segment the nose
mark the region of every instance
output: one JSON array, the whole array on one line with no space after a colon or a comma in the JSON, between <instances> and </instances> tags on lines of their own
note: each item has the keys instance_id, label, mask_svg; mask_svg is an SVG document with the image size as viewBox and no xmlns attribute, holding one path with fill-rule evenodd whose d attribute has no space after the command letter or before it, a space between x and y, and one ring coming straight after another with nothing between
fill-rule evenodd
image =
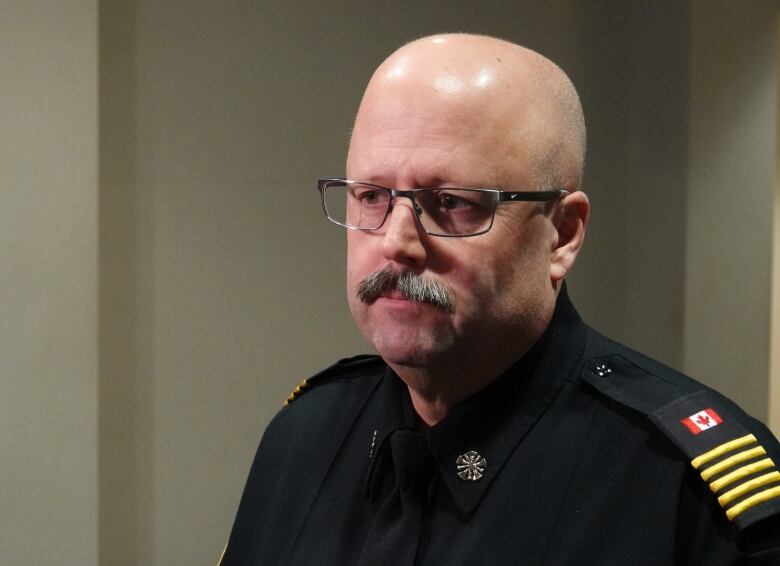
<instances>
[{"instance_id":1,"label":"nose","mask_svg":"<svg viewBox=\"0 0 780 566\"><path fill-rule=\"evenodd\" d=\"M382 246L382 253L386 259L411 267L419 268L424 265L427 258L427 251L423 241L425 235L418 223L413 208L413 204L409 199L401 197L395 197L394 203L390 213L385 222Z\"/></svg>"}]
</instances>

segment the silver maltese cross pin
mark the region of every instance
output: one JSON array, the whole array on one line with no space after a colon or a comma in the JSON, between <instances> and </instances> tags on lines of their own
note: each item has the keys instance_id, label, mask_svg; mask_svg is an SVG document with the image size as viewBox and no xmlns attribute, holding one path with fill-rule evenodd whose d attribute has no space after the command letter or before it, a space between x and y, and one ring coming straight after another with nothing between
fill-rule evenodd
<instances>
[{"instance_id":1,"label":"silver maltese cross pin","mask_svg":"<svg viewBox=\"0 0 780 566\"><path fill-rule=\"evenodd\" d=\"M457 469L457 474L460 479L467 481L476 481L482 478L486 467L486 459L476 452L472 450L465 453L459 456L456 461Z\"/></svg>"}]
</instances>

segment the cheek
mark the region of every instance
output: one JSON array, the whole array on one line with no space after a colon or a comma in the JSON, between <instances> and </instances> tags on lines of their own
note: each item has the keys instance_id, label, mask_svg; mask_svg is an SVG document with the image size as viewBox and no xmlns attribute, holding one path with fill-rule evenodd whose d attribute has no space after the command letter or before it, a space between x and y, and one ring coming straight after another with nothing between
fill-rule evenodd
<instances>
[{"instance_id":1,"label":"cheek","mask_svg":"<svg viewBox=\"0 0 780 566\"><path fill-rule=\"evenodd\" d=\"M477 259L467 263L465 259L461 262L464 267L456 270L455 291L461 298L464 313L474 313L479 316L502 317L508 312L516 310L518 306L526 303L528 298L539 292L540 286L544 281L545 267L542 255L531 249L522 247L518 242L516 247L509 247L505 253L493 255L487 251L476 255Z\"/></svg>"},{"instance_id":2,"label":"cheek","mask_svg":"<svg viewBox=\"0 0 780 566\"><path fill-rule=\"evenodd\" d=\"M347 233L347 246L346 261L348 280L355 271L356 271L361 263L361 258L363 254L360 253L362 248L359 238L355 238L360 234L353 234L350 230Z\"/></svg>"},{"instance_id":3,"label":"cheek","mask_svg":"<svg viewBox=\"0 0 780 566\"><path fill-rule=\"evenodd\" d=\"M348 231L347 238L347 252L346 257L347 279L347 289L350 296L355 295L353 291L366 275L378 269L377 262L379 258L378 250L372 250L373 240L366 238L365 234L358 232Z\"/></svg>"},{"instance_id":4,"label":"cheek","mask_svg":"<svg viewBox=\"0 0 780 566\"><path fill-rule=\"evenodd\" d=\"M501 300L500 296L503 291L502 282L506 280L507 266L489 255L488 250L469 251L461 250L460 254L453 258L448 270L441 272L439 276L441 280L453 293L456 307L454 321L456 325L469 324L475 320L483 320L487 318L494 318L494 314Z\"/></svg>"},{"instance_id":5,"label":"cheek","mask_svg":"<svg viewBox=\"0 0 780 566\"><path fill-rule=\"evenodd\" d=\"M515 253L510 257L506 257L501 266L497 266L497 284L504 296L504 308L514 311L520 310L525 311L538 302L545 289L545 281L549 282L549 263L541 249L528 246L523 249L523 253Z\"/></svg>"},{"instance_id":6,"label":"cheek","mask_svg":"<svg viewBox=\"0 0 780 566\"><path fill-rule=\"evenodd\" d=\"M349 245L347 250L346 273L346 292L348 305L353 316L357 320L363 318L361 314L365 307L357 298L355 290L360 282L368 272L362 266L361 257L353 246Z\"/></svg>"}]
</instances>

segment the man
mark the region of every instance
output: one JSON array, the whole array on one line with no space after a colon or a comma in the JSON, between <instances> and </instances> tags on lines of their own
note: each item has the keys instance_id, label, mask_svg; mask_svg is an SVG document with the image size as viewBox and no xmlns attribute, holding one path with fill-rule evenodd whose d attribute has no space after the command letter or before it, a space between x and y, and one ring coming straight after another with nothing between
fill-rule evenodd
<instances>
[{"instance_id":1,"label":"man","mask_svg":"<svg viewBox=\"0 0 780 566\"><path fill-rule=\"evenodd\" d=\"M727 400L699 384L595 333L581 322L566 294L564 280L582 246L590 203L580 190L585 148L584 120L576 91L564 73L545 57L492 37L444 35L417 40L393 53L374 73L358 111L348 155L347 179L320 180L327 218L348 228L347 294L354 320L380 356L346 359L302 384L268 427L256 456L222 564L229 565L323 564L328 565L555 565L780 564L780 449L770 433Z\"/></svg>"}]
</instances>

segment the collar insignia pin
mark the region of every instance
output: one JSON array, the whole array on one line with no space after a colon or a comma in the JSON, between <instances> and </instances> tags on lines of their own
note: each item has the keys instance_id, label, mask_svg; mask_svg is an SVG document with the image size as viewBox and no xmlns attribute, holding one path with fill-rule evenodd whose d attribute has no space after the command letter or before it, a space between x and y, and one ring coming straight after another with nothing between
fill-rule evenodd
<instances>
[{"instance_id":1,"label":"collar insignia pin","mask_svg":"<svg viewBox=\"0 0 780 566\"><path fill-rule=\"evenodd\" d=\"M460 479L466 481L477 481L483 477L486 466L486 459L476 452L472 450L465 453L459 456L456 461L457 470L457 474Z\"/></svg>"}]
</instances>

